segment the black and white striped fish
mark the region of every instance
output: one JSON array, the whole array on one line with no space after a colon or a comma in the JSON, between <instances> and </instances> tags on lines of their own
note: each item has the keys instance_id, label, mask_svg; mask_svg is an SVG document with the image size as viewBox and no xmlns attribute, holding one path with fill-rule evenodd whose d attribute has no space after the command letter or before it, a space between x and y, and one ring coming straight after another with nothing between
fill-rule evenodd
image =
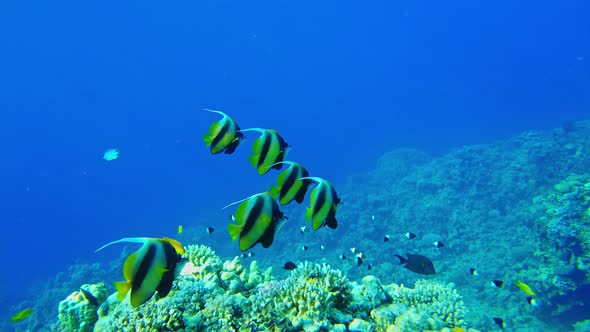
<instances>
[{"instance_id":1,"label":"black and white striped fish","mask_svg":"<svg viewBox=\"0 0 590 332\"><path fill-rule=\"evenodd\" d=\"M239 237L239 247L241 251L247 251L259 242L264 248L268 248L274 240L275 232L279 230L285 219L284 215L279 209L278 203L266 192L257 194L253 195L247 198L230 204L224 208L228 207L235 204L241 203L236 210L234 218L236 224L228 224L228 231L233 241L236 241Z\"/></svg>"},{"instance_id":2,"label":"black and white striped fish","mask_svg":"<svg viewBox=\"0 0 590 332\"><path fill-rule=\"evenodd\" d=\"M178 241L165 237L163 238L124 238L107 244L96 250L99 251L113 244L120 243L142 243L142 247L133 253L125 260L123 268L123 275L126 281L115 282L119 300L121 301L125 298L126 294L130 292L130 303L134 308L148 301L154 294L157 291L160 298L167 296L171 289L173 281L175 277L175 270L178 263L184 253L184 248Z\"/></svg>"},{"instance_id":3,"label":"black and white striped fish","mask_svg":"<svg viewBox=\"0 0 590 332\"><path fill-rule=\"evenodd\" d=\"M257 128L248 128L240 131L241 133L251 131L259 132L261 136L255 140L252 148L253 152L253 155L249 156L249 161L257 170L259 175L266 174L271 169L276 169L280 170L282 167L281 161L282 162L286 156L289 146L282 136L276 131L277 130Z\"/></svg>"},{"instance_id":4,"label":"black and white striped fish","mask_svg":"<svg viewBox=\"0 0 590 332\"><path fill-rule=\"evenodd\" d=\"M331 183L319 177L306 177L300 179L309 179L317 182L317 186L312 190L310 198L310 207L307 208L306 216L306 220L312 220L312 229L316 230L326 225L334 230L338 225L336 218L337 205L340 204L340 199Z\"/></svg>"},{"instance_id":5,"label":"black and white striped fish","mask_svg":"<svg viewBox=\"0 0 590 332\"><path fill-rule=\"evenodd\" d=\"M271 186L271 195L276 199L278 198L280 204L284 206L294 200L298 203L302 203L305 197L307 191L312 182L310 179L305 179L301 180L301 178L308 177L309 174L305 167L299 163L290 161L284 161L271 165L272 166L279 164L285 164L290 166L278 175L276 186Z\"/></svg>"},{"instance_id":6,"label":"black and white striped fish","mask_svg":"<svg viewBox=\"0 0 590 332\"><path fill-rule=\"evenodd\" d=\"M208 134L204 134L204 140L207 146L209 146L212 154L217 154L223 152L226 154L232 154L244 138L244 134L240 132L240 128L235 120L224 113L216 110L204 109L204 110L222 115L222 119L215 122L210 126Z\"/></svg>"}]
</instances>

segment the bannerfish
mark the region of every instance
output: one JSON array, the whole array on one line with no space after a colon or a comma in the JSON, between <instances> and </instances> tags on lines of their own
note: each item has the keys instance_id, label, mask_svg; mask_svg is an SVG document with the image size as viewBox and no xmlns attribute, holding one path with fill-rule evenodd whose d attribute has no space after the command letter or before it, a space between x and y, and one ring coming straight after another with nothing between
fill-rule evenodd
<instances>
[{"instance_id":1,"label":"bannerfish","mask_svg":"<svg viewBox=\"0 0 590 332\"><path fill-rule=\"evenodd\" d=\"M300 179L310 179L317 182L317 186L312 190L310 197L310 207L307 207L305 219L312 221L312 226L313 230L317 230L322 227L327 225L329 228L333 229L337 228L338 224L336 218L337 207L341 201L336 192L332 184L326 180L318 177L309 177Z\"/></svg>"},{"instance_id":2,"label":"bannerfish","mask_svg":"<svg viewBox=\"0 0 590 332\"><path fill-rule=\"evenodd\" d=\"M416 238L416 234L409 232L408 231L405 235L408 239L412 240L412 239Z\"/></svg>"},{"instance_id":3,"label":"bannerfish","mask_svg":"<svg viewBox=\"0 0 590 332\"><path fill-rule=\"evenodd\" d=\"M474 276L478 276L478 273L476 269L474 268L470 268L469 270L470 274Z\"/></svg>"},{"instance_id":4,"label":"bannerfish","mask_svg":"<svg viewBox=\"0 0 590 332\"><path fill-rule=\"evenodd\" d=\"M362 265L363 261L362 258L357 256L357 266L358 266Z\"/></svg>"},{"instance_id":5,"label":"bannerfish","mask_svg":"<svg viewBox=\"0 0 590 332\"><path fill-rule=\"evenodd\" d=\"M322 243L320 246L320 250L323 250L321 251L325 250L325 247Z\"/></svg>"},{"instance_id":6,"label":"bannerfish","mask_svg":"<svg viewBox=\"0 0 590 332\"><path fill-rule=\"evenodd\" d=\"M16 313L10 318L10 322L13 323L17 323L22 321L29 317L33 312L34 311L30 308L26 308Z\"/></svg>"},{"instance_id":7,"label":"bannerfish","mask_svg":"<svg viewBox=\"0 0 590 332\"><path fill-rule=\"evenodd\" d=\"M119 243L139 243L143 245L135 252L128 256L123 265L123 274L125 281L114 282L120 302L125 298L126 294L130 292L130 302L133 307L137 307L149 300L154 294L157 291L160 298L167 296L171 289L175 274L175 269L185 251L182 245L176 240L164 237L162 238L149 238L139 237L135 238L125 238L111 242L94 251L97 252L111 245Z\"/></svg>"},{"instance_id":8,"label":"bannerfish","mask_svg":"<svg viewBox=\"0 0 590 332\"><path fill-rule=\"evenodd\" d=\"M383 241L385 242L389 242L390 240L390 235L386 234L388 235L385 235Z\"/></svg>"},{"instance_id":9,"label":"bannerfish","mask_svg":"<svg viewBox=\"0 0 590 332\"><path fill-rule=\"evenodd\" d=\"M433 243L434 246L438 248L441 248L445 246L443 242L439 241L437 241Z\"/></svg>"},{"instance_id":10,"label":"bannerfish","mask_svg":"<svg viewBox=\"0 0 590 332\"><path fill-rule=\"evenodd\" d=\"M436 273L434 266L430 259L424 256L415 254L406 254L407 258L405 258L399 255L394 255L400 259L400 264L407 264L403 267L413 272L425 275L432 275Z\"/></svg>"},{"instance_id":11,"label":"bannerfish","mask_svg":"<svg viewBox=\"0 0 590 332\"><path fill-rule=\"evenodd\" d=\"M514 284L520 289L528 295L532 297L536 296L536 294L528 285L521 281L515 281Z\"/></svg>"},{"instance_id":12,"label":"bannerfish","mask_svg":"<svg viewBox=\"0 0 590 332\"><path fill-rule=\"evenodd\" d=\"M347 256L346 258L346 255L342 254L338 257L342 260L346 260Z\"/></svg>"},{"instance_id":13,"label":"bannerfish","mask_svg":"<svg viewBox=\"0 0 590 332\"><path fill-rule=\"evenodd\" d=\"M183 225L178 225L177 231L177 235L178 233L179 235L183 233Z\"/></svg>"},{"instance_id":14,"label":"bannerfish","mask_svg":"<svg viewBox=\"0 0 590 332\"><path fill-rule=\"evenodd\" d=\"M250 163L256 168L259 175L265 174L272 169L282 170L282 162L286 156L289 146L282 136L276 130L257 128L250 128L248 129L241 130L241 132L255 131L261 134L254 142L252 147L253 155L248 156Z\"/></svg>"},{"instance_id":15,"label":"bannerfish","mask_svg":"<svg viewBox=\"0 0 590 332\"><path fill-rule=\"evenodd\" d=\"M296 264L290 261L289 261L284 264L283 269L288 270L293 270L297 268Z\"/></svg>"},{"instance_id":16,"label":"bannerfish","mask_svg":"<svg viewBox=\"0 0 590 332\"><path fill-rule=\"evenodd\" d=\"M210 226L209 225L206 229L207 234L211 234L213 233L215 229L212 227Z\"/></svg>"},{"instance_id":17,"label":"bannerfish","mask_svg":"<svg viewBox=\"0 0 590 332\"><path fill-rule=\"evenodd\" d=\"M274 235L282 226L286 218L283 213L279 209L279 204L266 192L262 192L251 196L245 199L227 205L224 209L235 204L240 204L236 210L234 219L236 224L228 224L228 231L233 241L236 241L239 237L239 247L242 252L248 250L258 243L261 243L264 248L268 248L274 240Z\"/></svg>"},{"instance_id":18,"label":"bannerfish","mask_svg":"<svg viewBox=\"0 0 590 332\"><path fill-rule=\"evenodd\" d=\"M276 186L271 186L270 192L272 197L279 200L279 203L284 206L293 201L298 203L302 203L305 197L307 191L313 180L307 179L301 180L301 178L308 177L309 174L305 167L299 163L290 161L284 161L271 165L271 167L278 164L284 164L290 166L278 175Z\"/></svg>"},{"instance_id":19,"label":"bannerfish","mask_svg":"<svg viewBox=\"0 0 590 332\"><path fill-rule=\"evenodd\" d=\"M308 228L305 226L301 226L303 227L300 227L301 234L303 234L309 232Z\"/></svg>"},{"instance_id":20,"label":"bannerfish","mask_svg":"<svg viewBox=\"0 0 590 332\"><path fill-rule=\"evenodd\" d=\"M118 149L112 148L107 150L106 150L103 155L103 159L107 161L111 161L115 160L119 158L119 153Z\"/></svg>"},{"instance_id":21,"label":"bannerfish","mask_svg":"<svg viewBox=\"0 0 590 332\"><path fill-rule=\"evenodd\" d=\"M218 154L222 152L226 154L232 154L236 149L244 138L245 138L243 133L241 133L240 128L235 120L224 113L223 112L209 109L205 109L203 110L222 115L222 118L211 125L208 133L203 136L206 145L209 146L212 154Z\"/></svg>"},{"instance_id":22,"label":"bannerfish","mask_svg":"<svg viewBox=\"0 0 590 332\"><path fill-rule=\"evenodd\" d=\"M310 248L308 246L304 245L300 248L304 251L306 251Z\"/></svg>"}]
</instances>

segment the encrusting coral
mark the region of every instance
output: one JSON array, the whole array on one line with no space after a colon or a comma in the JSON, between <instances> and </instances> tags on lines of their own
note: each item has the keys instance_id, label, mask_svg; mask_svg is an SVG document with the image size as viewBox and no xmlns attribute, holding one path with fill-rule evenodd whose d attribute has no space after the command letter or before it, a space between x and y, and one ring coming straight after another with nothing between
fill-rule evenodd
<instances>
[{"instance_id":1,"label":"encrusting coral","mask_svg":"<svg viewBox=\"0 0 590 332\"><path fill-rule=\"evenodd\" d=\"M59 303L58 310L58 324L56 328L57 331L63 331L82 332L93 331L94 325L98 319L97 311L99 307L107 299L107 289L102 282L97 284L86 284L81 286L80 290L75 291L64 300Z\"/></svg>"}]
</instances>

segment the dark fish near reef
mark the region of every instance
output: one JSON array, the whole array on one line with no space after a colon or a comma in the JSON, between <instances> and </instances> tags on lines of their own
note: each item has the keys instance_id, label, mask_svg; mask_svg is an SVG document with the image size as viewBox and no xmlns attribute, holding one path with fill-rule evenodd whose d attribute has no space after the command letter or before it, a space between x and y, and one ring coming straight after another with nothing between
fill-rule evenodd
<instances>
[{"instance_id":1,"label":"dark fish near reef","mask_svg":"<svg viewBox=\"0 0 590 332\"><path fill-rule=\"evenodd\" d=\"M534 297L530 296L526 297L527 304L528 302L531 306L535 307L539 306L538 305Z\"/></svg>"},{"instance_id":2,"label":"dark fish near reef","mask_svg":"<svg viewBox=\"0 0 590 332\"><path fill-rule=\"evenodd\" d=\"M209 234L212 234L213 233L215 229L214 228L209 226L209 227L206 228L206 232Z\"/></svg>"},{"instance_id":3,"label":"dark fish near reef","mask_svg":"<svg viewBox=\"0 0 590 332\"><path fill-rule=\"evenodd\" d=\"M245 199L230 204L224 208L228 207L235 204L241 203L236 210L235 215L235 220L236 224L228 224L228 231L233 241L236 241L239 237L239 247L242 252L248 250L258 243L261 243L264 248L268 248L273 243L275 234L283 225L285 218L283 213L279 209L278 203L266 192L253 195Z\"/></svg>"},{"instance_id":4,"label":"dark fish near reef","mask_svg":"<svg viewBox=\"0 0 590 332\"><path fill-rule=\"evenodd\" d=\"M304 245L301 247L303 251L306 251L310 248L308 246Z\"/></svg>"},{"instance_id":5,"label":"dark fish near reef","mask_svg":"<svg viewBox=\"0 0 590 332\"><path fill-rule=\"evenodd\" d=\"M16 313L10 318L10 322L13 323L17 323L22 321L29 317L33 312L34 311L30 308L26 308Z\"/></svg>"},{"instance_id":6,"label":"dark fish near reef","mask_svg":"<svg viewBox=\"0 0 590 332\"><path fill-rule=\"evenodd\" d=\"M253 155L249 156L249 161L257 170L259 175L266 174L271 169L276 169L280 170L283 167L281 163L286 156L289 146L282 136L275 130L258 128L250 128L248 129L241 130L241 132L255 131L261 133L261 136L254 141L252 149L253 151Z\"/></svg>"},{"instance_id":7,"label":"dark fish near reef","mask_svg":"<svg viewBox=\"0 0 590 332\"><path fill-rule=\"evenodd\" d=\"M240 128L235 120L224 113L216 110L204 109L204 110L222 115L222 119L213 123L210 127L208 134L204 134L204 140L207 146L209 146L212 154L217 154L223 152L226 154L232 154L244 138L244 134L240 132Z\"/></svg>"},{"instance_id":8,"label":"dark fish near reef","mask_svg":"<svg viewBox=\"0 0 590 332\"><path fill-rule=\"evenodd\" d=\"M403 267L413 272L425 275L432 275L436 273L433 263L426 257L421 255L411 254L405 254L409 258L405 258L399 255L394 255L400 259L400 264L407 264Z\"/></svg>"},{"instance_id":9,"label":"dark fish near reef","mask_svg":"<svg viewBox=\"0 0 590 332\"><path fill-rule=\"evenodd\" d=\"M469 270L470 274L474 276L478 276L478 273L475 268L470 268Z\"/></svg>"},{"instance_id":10,"label":"dark fish near reef","mask_svg":"<svg viewBox=\"0 0 590 332\"><path fill-rule=\"evenodd\" d=\"M405 238L406 237L411 240L412 239L416 238L416 234L409 232L405 234Z\"/></svg>"},{"instance_id":11,"label":"dark fish near reef","mask_svg":"<svg viewBox=\"0 0 590 332\"><path fill-rule=\"evenodd\" d=\"M312 190L310 198L310 207L307 207L307 210L305 218L312 221L312 227L315 231L326 225L334 230L338 225L336 218L337 205L341 202L332 184L324 179L316 177L301 178L304 179L310 179L317 182L317 186Z\"/></svg>"},{"instance_id":12,"label":"dark fish near reef","mask_svg":"<svg viewBox=\"0 0 590 332\"><path fill-rule=\"evenodd\" d=\"M439 241L437 241L433 243L434 246L438 248L441 248L445 246L443 242Z\"/></svg>"},{"instance_id":13,"label":"dark fish near reef","mask_svg":"<svg viewBox=\"0 0 590 332\"><path fill-rule=\"evenodd\" d=\"M342 254L338 257L342 260L346 260L347 256L346 258L346 255Z\"/></svg>"},{"instance_id":14,"label":"dark fish near reef","mask_svg":"<svg viewBox=\"0 0 590 332\"><path fill-rule=\"evenodd\" d=\"M297 268L296 264L290 261L289 261L284 264L283 269L288 270L293 270Z\"/></svg>"},{"instance_id":15,"label":"dark fish near reef","mask_svg":"<svg viewBox=\"0 0 590 332\"><path fill-rule=\"evenodd\" d=\"M390 240L390 235L385 235L383 241L385 242L389 242Z\"/></svg>"},{"instance_id":16,"label":"dark fish near reef","mask_svg":"<svg viewBox=\"0 0 590 332\"><path fill-rule=\"evenodd\" d=\"M494 280L491 282L492 286L493 286L497 288L501 288L503 286L504 282L500 280Z\"/></svg>"},{"instance_id":17,"label":"dark fish near reef","mask_svg":"<svg viewBox=\"0 0 590 332\"><path fill-rule=\"evenodd\" d=\"M249 253L243 253L241 254L244 259L249 257L253 257L256 255L252 252L247 252Z\"/></svg>"},{"instance_id":18,"label":"dark fish near reef","mask_svg":"<svg viewBox=\"0 0 590 332\"><path fill-rule=\"evenodd\" d=\"M280 204L284 206L293 201L298 203L302 203L305 197L307 191L313 180L307 179L301 180L301 178L308 177L309 175L308 171L300 163L289 161L283 161L272 165L271 167L281 163L290 166L285 170L278 175L277 181L277 185L270 188L271 196L276 199L278 198Z\"/></svg>"},{"instance_id":19,"label":"dark fish near reef","mask_svg":"<svg viewBox=\"0 0 590 332\"><path fill-rule=\"evenodd\" d=\"M120 243L141 243L142 245L140 249L128 256L124 263L123 270L123 275L126 281L115 282L119 300L123 300L126 294L130 291L130 303L134 308L148 301L154 294L157 291L160 298L167 296L171 289L175 274L176 267L184 251L183 247L178 241L164 237L162 238L124 238L107 244L96 250L97 252L113 244Z\"/></svg>"},{"instance_id":20,"label":"dark fish near reef","mask_svg":"<svg viewBox=\"0 0 590 332\"><path fill-rule=\"evenodd\" d=\"M504 329L506 326L505 321L504 323L503 319L496 317L493 318L494 323L500 327L502 329Z\"/></svg>"},{"instance_id":21,"label":"dark fish near reef","mask_svg":"<svg viewBox=\"0 0 590 332\"><path fill-rule=\"evenodd\" d=\"M99 306L99 303L95 296L90 292L82 288L80 288L80 293L82 294L86 301L95 306Z\"/></svg>"},{"instance_id":22,"label":"dark fish near reef","mask_svg":"<svg viewBox=\"0 0 590 332\"><path fill-rule=\"evenodd\" d=\"M362 265L363 261L362 258L357 256L357 266L358 266Z\"/></svg>"}]
</instances>

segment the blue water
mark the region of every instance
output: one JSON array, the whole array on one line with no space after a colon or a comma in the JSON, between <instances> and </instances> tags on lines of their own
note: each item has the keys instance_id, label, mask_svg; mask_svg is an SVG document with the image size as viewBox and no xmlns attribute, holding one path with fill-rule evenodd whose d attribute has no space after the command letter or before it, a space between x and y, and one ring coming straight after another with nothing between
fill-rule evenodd
<instances>
[{"instance_id":1,"label":"blue water","mask_svg":"<svg viewBox=\"0 0 590 332\"><path fill-rule=\"evenodd\" d=\"M0 167L0 214L2 222L0 300L5 307L17 302L29 285L50 278L76 261L89 262L105 259L92 252L102 244L121 237L173 235L179 225L260 190L260 180L246 160L251 140L235 156L211 156L200 139L216 116L200 110L206 108L220 109L232 115L242 127L268 127L278 129L293 148L291 152L315 174L340 182L349 174L371 168L378 156L394 147L414 147L436 154L457 146L492 142L531 129L545 129L590 116L590 3L586 1L388 1L215 1L109 1L91 2L69 1L3 2L0 7L0 137L2 156ZM122 157L112 162L103 161L102 154L107 148L119 148ZM222 229L227 219L211 221ZM228 238L217 246L233 245Z\"/></svg>"}]
</instances>

